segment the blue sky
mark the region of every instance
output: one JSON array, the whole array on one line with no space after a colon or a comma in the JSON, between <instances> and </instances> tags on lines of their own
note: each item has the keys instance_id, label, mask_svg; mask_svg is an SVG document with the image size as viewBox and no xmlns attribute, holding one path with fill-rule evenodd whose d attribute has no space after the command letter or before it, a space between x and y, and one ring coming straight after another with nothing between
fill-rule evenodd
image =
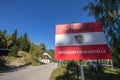
<instances>
[{"instance_id":1,"label":"blue sky","mask_svg":"<svg viewBox=\"0 0 120 80\"><path fill-rule=\"evenodd\" d=\"M88 16L88 11L84 11L82 8L86 5L87 5L90 0L0 0L0 30L4 30L5 29L7 30L7 34L12 34L16 28L17 30L18 28L18 36L22 35L26 32L28 34L28 38L33 42L38 45L41 43L43 43L45 44L47 49L54 49L55 45L55 28L56 24L64 24L78 22L94 22L95 20L93 16Z\"/></svg>"}]
</instances>

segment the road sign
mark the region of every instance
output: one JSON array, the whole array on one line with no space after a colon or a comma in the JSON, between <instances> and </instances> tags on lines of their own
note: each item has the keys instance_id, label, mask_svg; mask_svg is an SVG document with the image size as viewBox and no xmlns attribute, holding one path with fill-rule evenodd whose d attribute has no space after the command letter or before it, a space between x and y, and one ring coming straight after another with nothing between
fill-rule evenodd
<instances>
[{"instance_id":1,"label":"road sign","mask_svg":"<svg viewBox=\"0 0 120 80\"><path fill-rule=\"evenodd\" d=\"M55 59L58 60L82 60L99 59L110 59L112 58L106 41L100 22L91 22L89 23L78 23L68 24L64 24L56 25L56 29L55 42Z\"/></svg>"}]
</instances>

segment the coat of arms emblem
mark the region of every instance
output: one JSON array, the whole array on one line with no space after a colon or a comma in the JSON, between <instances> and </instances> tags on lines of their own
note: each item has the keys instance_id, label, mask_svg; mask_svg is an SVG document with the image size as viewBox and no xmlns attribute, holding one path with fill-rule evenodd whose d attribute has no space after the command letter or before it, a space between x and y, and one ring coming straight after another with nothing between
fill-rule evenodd
<instances>
[{"instance_id":1,"label":"coat of arms emblem","mask_svg":"<svg viewBox=\"0 0 120 80\"><path fill-rule=\"evenodd\" d=\"M84 39L83 35L78 34L76 35L75 36L75 42L79 44L82 44L84 40Z\"/></svg>"}]
</instances>

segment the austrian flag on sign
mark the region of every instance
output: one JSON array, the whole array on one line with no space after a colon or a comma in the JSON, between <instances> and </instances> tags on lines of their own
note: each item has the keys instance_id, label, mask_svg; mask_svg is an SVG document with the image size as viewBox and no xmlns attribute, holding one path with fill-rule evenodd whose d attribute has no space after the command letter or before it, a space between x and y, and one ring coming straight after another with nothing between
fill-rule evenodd
<instances>
[{"instance_id":1,"label":"austrian flag on sign","mask_svg":"<svg viewBox=\"0 0 120 80\"><path fill-rule=\"evenodd\" d=\"M56 29L55 44L55 59L58 60L80 60L101 59L112 59L107 43L103 32L102 27L100 23L101 22L92 22L88 23L82 23L66 24L56 25Z\"/></svg>"}]
</instances>

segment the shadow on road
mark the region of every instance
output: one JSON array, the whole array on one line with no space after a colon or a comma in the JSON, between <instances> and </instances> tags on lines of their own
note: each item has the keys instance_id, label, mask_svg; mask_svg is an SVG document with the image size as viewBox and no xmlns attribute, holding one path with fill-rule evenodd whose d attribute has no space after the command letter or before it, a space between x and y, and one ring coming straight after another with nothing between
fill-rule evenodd
<instances>
[{"instance_id":1,"label":"shadow on road","mask_svg":"<svg viewBox=\"0 0 120 80\"><path fill-rule=\"evenodd\" d=\"M17 66L8 66L8 68L4 71L0 73L3 73L12 72L17 71L23 69L27 68L25 67L27 66L31 64L32 63L28 63L23 65Z\"/></svg>"}]
</instances>

